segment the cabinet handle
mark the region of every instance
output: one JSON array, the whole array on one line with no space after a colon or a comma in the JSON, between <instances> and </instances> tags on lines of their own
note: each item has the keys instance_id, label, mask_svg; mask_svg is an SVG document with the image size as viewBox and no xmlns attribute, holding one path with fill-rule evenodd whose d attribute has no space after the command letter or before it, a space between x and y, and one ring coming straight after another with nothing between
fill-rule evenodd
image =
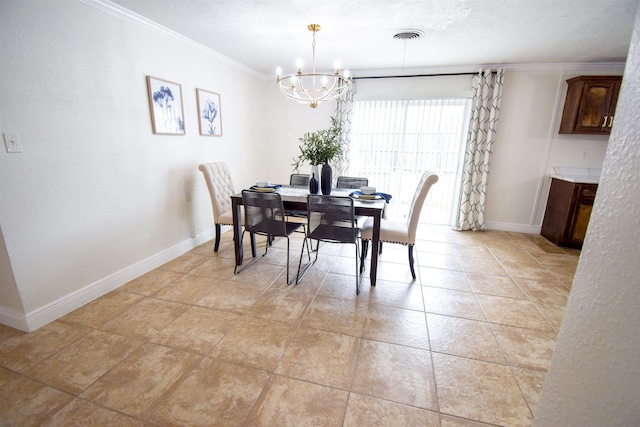
<instances>
[{"instance_id":1,"label":"cabinet handle","mask_svg":"<svg viewBox=\"0 0 640 427\"><path fill-rule=\"evenodd\" d=\"M602 126L601 126L603 129L606 128L608 116L605 115L604 117Z\"/></svg>"},{"instance_id":2,"label":"cabinet handle","mask_svg":"<svg viewBox=\"0 0 640 427\"><path fill-rule=\"evenodd\" d=\"M610 116L609 119L608 127L610 128L612 127L613 117L615 116Z\"/></svg>"}]
</instances>

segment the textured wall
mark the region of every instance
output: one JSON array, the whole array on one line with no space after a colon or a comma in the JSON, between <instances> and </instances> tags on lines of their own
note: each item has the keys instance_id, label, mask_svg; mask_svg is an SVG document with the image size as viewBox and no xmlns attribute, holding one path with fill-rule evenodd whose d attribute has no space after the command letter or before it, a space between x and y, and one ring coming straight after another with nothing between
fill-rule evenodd
<instances>
[{"instance_id":1,"label":"textured wall","mask_svg":"<svg viewBox=\"0 0 640 427\"><path fill-rule=\"evenodd\" d=\"M640 126L640 33L640 13L639 9L616 114L616 124L611 135L600 184L583 250L554 355L543 391L535 422L535 426L640 426L640 335L637 330L640 323L640 268L638 252L640 248Z\"/></svg>"}]
</instances>

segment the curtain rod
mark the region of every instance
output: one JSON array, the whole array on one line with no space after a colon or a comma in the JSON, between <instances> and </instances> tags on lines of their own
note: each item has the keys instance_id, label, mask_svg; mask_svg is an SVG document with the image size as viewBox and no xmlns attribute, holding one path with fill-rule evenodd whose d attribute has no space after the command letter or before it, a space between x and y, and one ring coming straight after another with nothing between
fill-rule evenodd
<instances>
[{"instance_id":1,"label":"curtain rod","mask_svg":"<svg viewBox=\"0 0 640 427\"><path fill-rule=\"evenodd\" d=\"M375 79L396 78L427 77L446 76L450 76L473 75L477 75L479 72L462 72L458 73L451 73L429 74L402 75L382 76L356 77L356 76L352 77L352 80L365 79ZM491 71L492 74L496 73L496 71Z\"/></svg>"}]
</instances>

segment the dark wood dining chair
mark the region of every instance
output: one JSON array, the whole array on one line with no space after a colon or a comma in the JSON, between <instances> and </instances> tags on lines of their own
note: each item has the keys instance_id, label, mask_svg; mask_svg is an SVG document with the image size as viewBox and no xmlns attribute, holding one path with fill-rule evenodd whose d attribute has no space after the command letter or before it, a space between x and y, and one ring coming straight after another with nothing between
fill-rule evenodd
<instances>
[{"instance_id":1,"label":"dark wood dining chair","mask_svg":"<svg viewBox=\"0 0 640 427\"><path fill-rule=\"evenodd\" d=\"M271 242L274 237L283 237L287 239L287 261L286 265L287 271L287 284L291 284L293 280L290 276L289 272L290 256L290 244L289 235L302 227L303 231L306 224L286 221L284 209L280 194L275 192L269 193L250 190L243 190L242 194L244 213L245 227L241 237L241 243L246 232L267 236L267 241L264 253L240 268L236 265L234 270L234 274L238 274L256 262L267 254ZM309 250L307 250L309 261L311 260Z\"/></svg>"},{"instance_id":2,"label":"dark wood dining chair","mask_svg":"<svg viewBox=\"0 0 640 427\"><path fill-rule=\"evenodd\" d=\"M290 174L290 186L303 186L307 188L309 187L310 174ZM307 212L303 210L299 210L287 209L286 214L289 220L296 222L302 222L306 223Z\"/></svg>"},{"instance_id":3,"label":"dark wood dining chair","mask_svg":"<svg viewBox=\"0 0 640 427\"><path fill-rule=\"evenodd\" d=\"M337 179L336 187L341 188L348 188L357 189L368 186L368 178L357 177L339 176Z\"/></svg>"},{"instance_id":4,"label":"dark wood dining chair","mask_svg":"<svg viewBox=\"0 0 640 427\"><path fill-rule=\"evenodd\" d=\"M324 195L311 195L307 196L308 219L305 243L315 239L318 243L314 260L302 268L302 252L300 258L296 283L299 283L310 268L317 260L321 242L349 244L354 244L355 252L356 294L360 293L361 268L359 267L360 249L360 230L356 224L354 202L351 197Z\"/></svg>"},{"instance_id":5,"label":"dark wood dining chair","mask_svg":"<svg viewBox=\"0 0 640 427\"><path fill-rule=\"evenodd\" d=\"M336 184L337 188L341 188L358 189L368 186L368 178L359 177L339 176ZM356 215L356 220L361 227L363 224L362 217Z\"/></svg>"},{"instance_id":6,"label":"dark wood dining chair","mask_svg":"<svg viewBox=\"0 0 640 427\"><path fill-rule=\"evenodd\" d=\"M310 178L310 174L291 174L290 177L290 185L293 186L304 186L308 187Z\"/></svg>"}]
</instances>

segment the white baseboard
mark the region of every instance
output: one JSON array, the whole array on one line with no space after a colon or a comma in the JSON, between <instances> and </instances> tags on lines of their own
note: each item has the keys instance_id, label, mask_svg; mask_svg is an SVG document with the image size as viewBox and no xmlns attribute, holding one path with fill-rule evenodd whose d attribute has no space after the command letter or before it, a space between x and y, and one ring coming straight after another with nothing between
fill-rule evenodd
<instances>
[{"instance_id":1,"label":"white baseboard","mask_svg":"<svg viewBox=\"0 0 640 427\"><path fill-rule=\"evenodd\" d=\"M496 222L486 221L486 229L489 230L516 232L531 234L539 234L541 230L541 225L533 225L510 223L500 222Z\"/></svg>"},{"instance_id":2,"label":"white baseboard","mask_svg":"<svg viewBox=\"0 0 640 427\"><path fill-rule=\"evenodd\" d=\"M215 234L213 228L194 237L112 274L88 285L76 291L28 313L26 315L10 308L0 306L0 323L27 332L33 331L69 313L144 274L157 268L213 238Z\"/></svg>"},{"instance_id":3,"label":"white baseboard","mask_svg":"<svg viewBox=\"0 0 640 427\"><path fill-rule=\"evenodd\" d=\"M28 326L26 320L24 313L23 313L11 308L3 306L0 306L0 323L7 326L27 332L29 332Z\"/></svg>"}]
</instances>

